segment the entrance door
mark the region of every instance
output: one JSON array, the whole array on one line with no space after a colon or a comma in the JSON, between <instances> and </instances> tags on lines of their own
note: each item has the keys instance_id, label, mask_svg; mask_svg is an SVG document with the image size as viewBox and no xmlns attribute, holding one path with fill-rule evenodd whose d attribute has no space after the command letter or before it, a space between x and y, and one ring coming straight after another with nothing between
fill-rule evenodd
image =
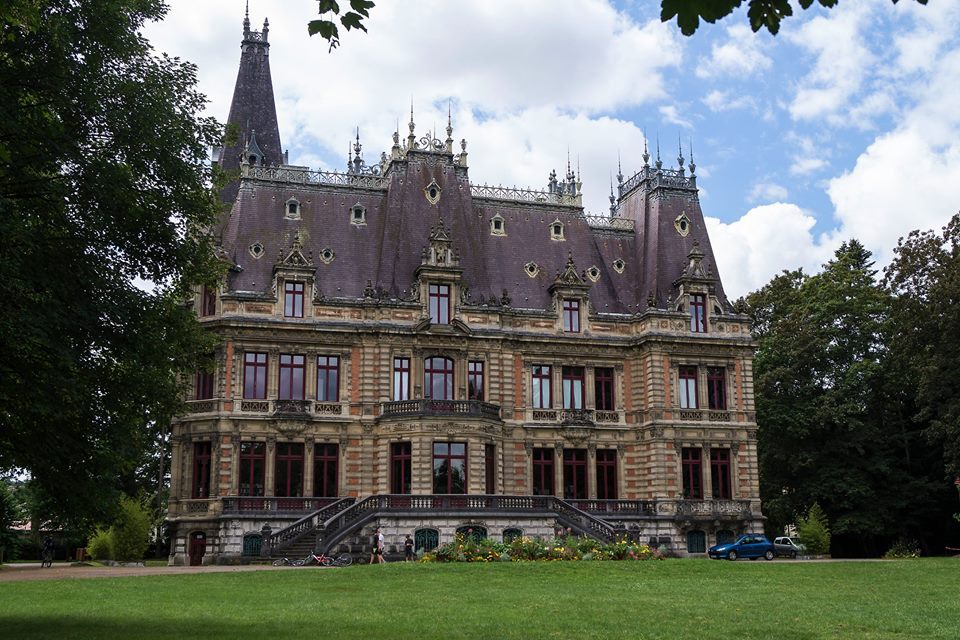
<instances>
[{"instance_id":1,"label":"entrance door","mask_svg":"<svg viewBox=\"0 0 960 640\"><path fill-rule=\"evenodd\" d=\"M206 541L206 535L202 532L195 532L190 534L188 551L189 555L189 562L190 566L198 566L202 564L202 559L205 553Z\"/></svg>"}]
</instances>

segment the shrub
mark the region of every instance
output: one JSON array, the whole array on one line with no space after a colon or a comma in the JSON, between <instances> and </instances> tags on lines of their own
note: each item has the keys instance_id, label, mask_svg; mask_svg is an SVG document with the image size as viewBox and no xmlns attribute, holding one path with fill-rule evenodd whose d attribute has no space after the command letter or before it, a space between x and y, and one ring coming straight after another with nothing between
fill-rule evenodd
<instances>
[{"instance_id":1,"label":"shrub","mask_svg":"<svg viewBox=\"0 0 960 640\"><path fill-rule=\"evenodd\" d=\"M112 528L106 530L98 527L87 543L87 553L95 560L111 560L114 556L114 533Z\"/></svg>"},{"instance_id":2,"label":"shrub","mask_svg":"<svg viewBox=\"0 0 960 640\"><path fill-rule=\"evenodd\" d=\"M815 502L810 507L805 518L798 525L798 531L801 542L805 545L807 553L814 554L825 554L829 552L830 544L830 534L828 521L826 516L819 504Z\"/></svg>"},{"instance_id":3,"label":"shrub","mask_svg":"<svg viewBox=\"0 0 960 640\"><path fill-rule=\"evenodd\" d=\"M422 562L472 562L562 560L635 560L660 559L664 557L662 553L644 544L640 544L625 537L609 544L603 544L585 536L577 537L569 535L548 540L525 537L514 538L509 544L499 543L485 538L479 543L458 533L452 542L442 545L432 552L423 555Z\"/></svg>"},{"instance_id":4,"label":"shrub","mask_svg":"<svg viewBox=\"0 0 960 640\"><path fill-rule=\"evenodd\" d=\"M902 537L898 539L884 555L885 559L893 559L916 558L920 556L920 551L919 544L914 540L910 540Z\"/></svg>"},{"instance_id":5,"label":"shrub","mask_svg":"<svg viewBox=\"0 0 960 640\"><path fill-rule=\"evenodd\" d=\"M112 529L114 537L114 558L117 560L130 562L143 560L148 545L153 523L150 510L142 501L127 497L122 497L120 504L120 516Z\"/></svg>"}]
</instances>

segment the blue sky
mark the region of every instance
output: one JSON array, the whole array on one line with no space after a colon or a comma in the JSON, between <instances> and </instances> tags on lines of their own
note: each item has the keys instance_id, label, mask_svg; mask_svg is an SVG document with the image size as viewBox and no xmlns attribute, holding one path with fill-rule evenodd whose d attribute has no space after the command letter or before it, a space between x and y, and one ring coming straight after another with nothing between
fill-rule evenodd
<instances>
[{"instance_id":1,"label":"blue sky","mask_svg":"<svg viewBox=\"0 0 960 640\"><path fill-rule=\"evenodd\" d=\"M925 8L907 0L856 0L833 10L797 10L776 35L750 32L743 10L689 38L659 19L659 2L588 0L461 1L437 0L382 0L372 12L368 34L348 33L332 54L321 39L306 36L306 22L316 16L314 0L250 0L251 20L258 30L267 16L270 22L271 61L282 139L293 164L342 169L355 127L359 127L365 158L372 163L389 145L398 120L404 135L412 98L418 134L445 127L448 100L452 105L455 139L467 138L472 182L543 187L551 169L564 173L568 147L575 165L579 159L587 212L604 213L618 156L628 177L641 166L645 131L652 154L658 137L664 164L675 167L679 137L687 163L692 140L703 207L726 289L733 298L759 287L784 268L816 271L843 240L857 236L875 255L879 268L888 262L898 238L915 228L940 228L960 206L960 0L932 0ZM196 62L211 116L226 120L238 62L244 0L170 0L170 16L145 32L157 49Z\"/></svg>"}]
</instances>

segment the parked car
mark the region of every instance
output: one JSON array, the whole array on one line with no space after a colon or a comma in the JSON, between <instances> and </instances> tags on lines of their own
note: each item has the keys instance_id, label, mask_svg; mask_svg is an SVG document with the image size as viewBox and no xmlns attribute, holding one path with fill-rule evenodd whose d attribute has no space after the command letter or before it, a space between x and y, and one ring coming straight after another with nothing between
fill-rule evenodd
<instances>
[{"instance_id":1,"label":"parked car","mask_svg":"<svg viewBox=\"0 0 960 640\"><path fill-rule=\"evenodd\" d=\"M805 547L801 544L792 538L787 536L778 537L774 540L775 554L778 556L783 556L795 558L805 552Z\"/></svg>"},{"instance_id":2,"label":"parked car","mask_svg":"<svg viewBox=\"0 0 960 640\"><path fill-rule=\"evenodd\" d=\"M762 557L768 560L773 560L775 556L774 545L762 534L747 534L738 538L735 542L712 546L708 551L709 558L735 560L739 558L747 558L754 559Z\"/></svg>"}]
</instances>

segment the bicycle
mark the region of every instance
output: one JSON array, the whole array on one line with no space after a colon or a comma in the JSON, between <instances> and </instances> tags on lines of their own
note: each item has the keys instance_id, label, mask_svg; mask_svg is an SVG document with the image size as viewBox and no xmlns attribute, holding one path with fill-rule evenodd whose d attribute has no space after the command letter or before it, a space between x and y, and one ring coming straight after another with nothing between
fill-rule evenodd
<instances>
[{"instance_id":1,"label":"bicycle","mask_svg":"<svg viewBox=\"0 0 960 640\"><path fill-rule=\"evenodd\" d=\"M328 556L323 553L319 555L312 551L302 563L312 562L316 562L317 565L325 567L343 567L350 566L353 560L351 555L344 553L337 557Z\"/></svg>"},{"instance_id":2,"label":"bicycle","mask_svg":"<svg viewBox=\"0 0 960 640\"><path fill-rule=\"evenodd\" d=\"M291 560L287 557L283 557L273 561L272 565L276 567L285 566L290 566L299 567L304 565L306 561L305 559L297 559Z\"/></svg>"}]
</instances>

